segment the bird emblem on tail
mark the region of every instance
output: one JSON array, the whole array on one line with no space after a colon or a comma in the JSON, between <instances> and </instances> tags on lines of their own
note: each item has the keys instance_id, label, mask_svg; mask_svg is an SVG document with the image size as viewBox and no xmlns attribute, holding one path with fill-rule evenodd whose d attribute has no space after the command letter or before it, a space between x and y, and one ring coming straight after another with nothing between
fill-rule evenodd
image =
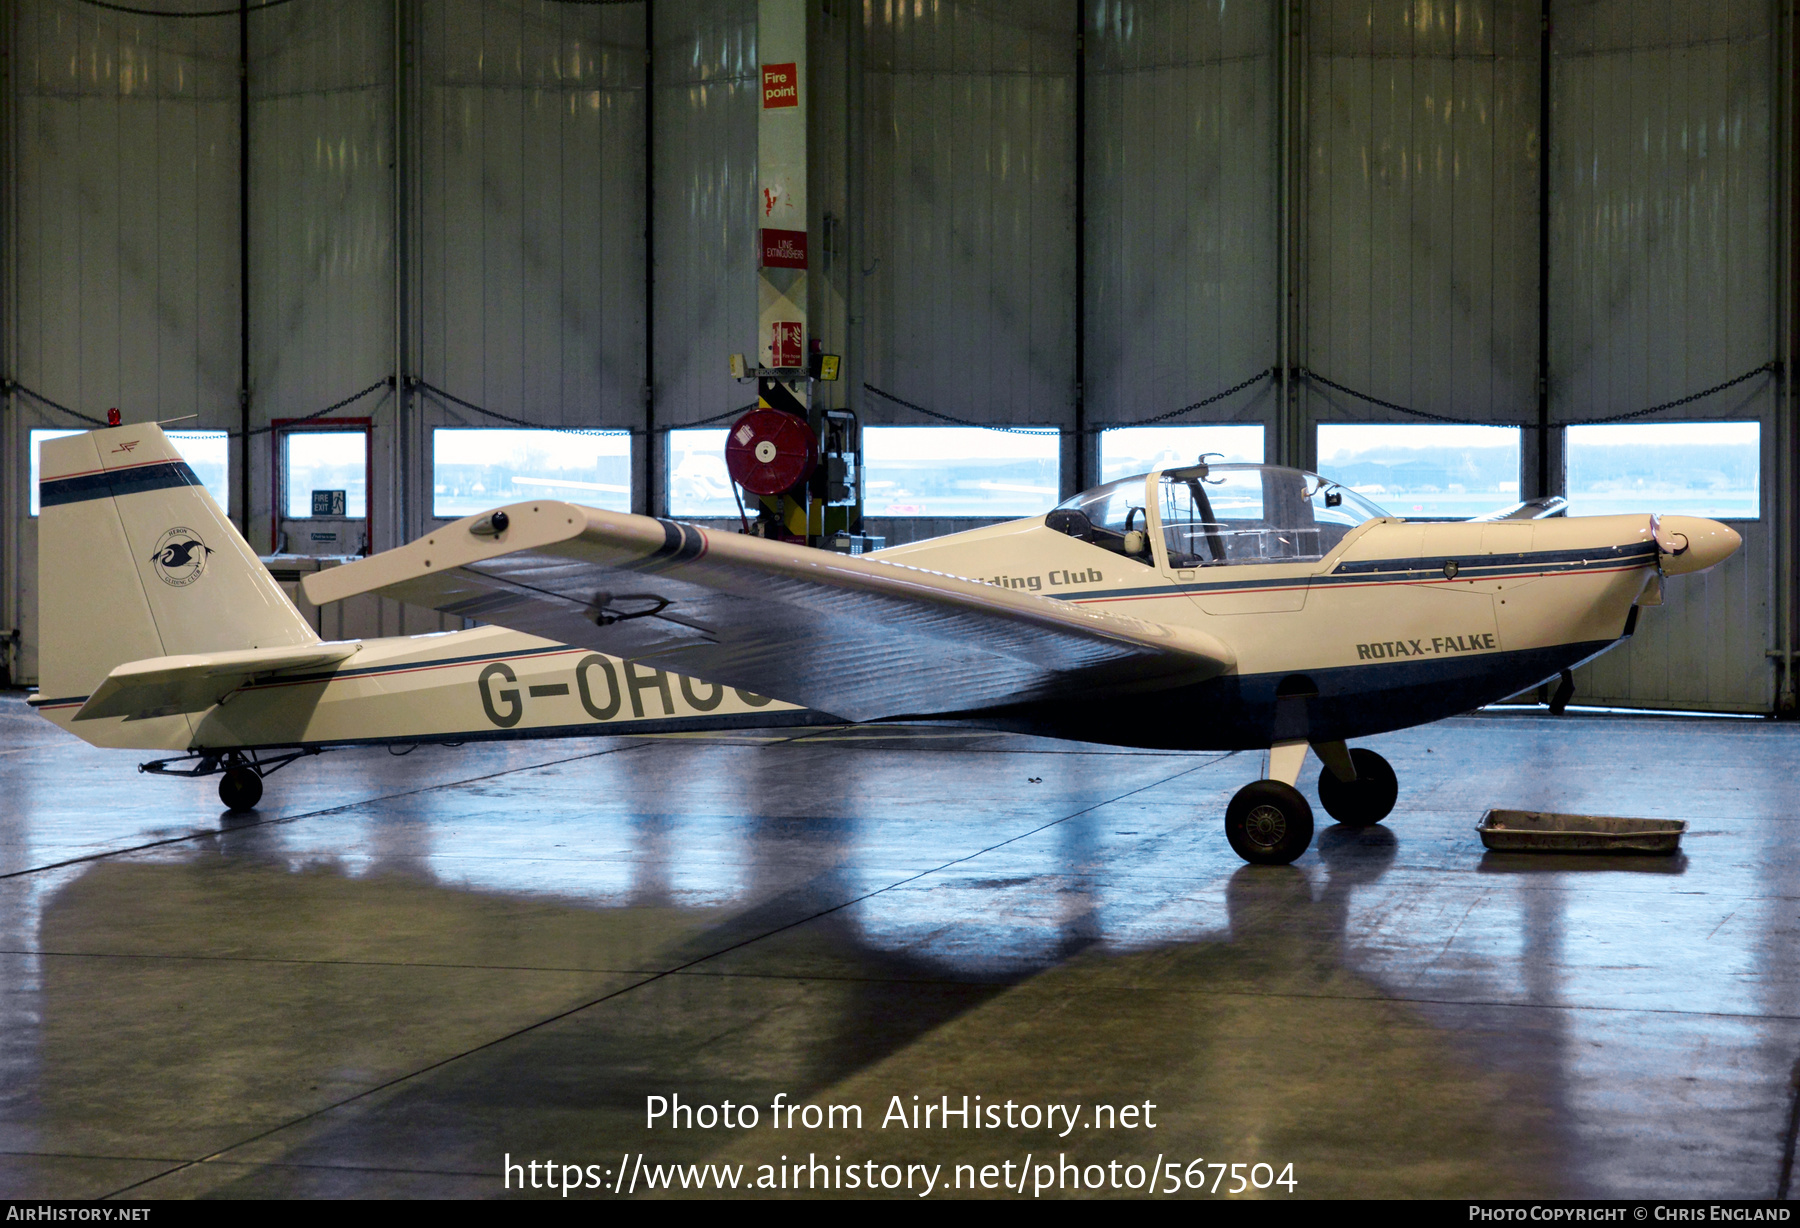
<instances>
[{"instance_id":1,"label":"bird emblem on tail","mask_svg":"<svg viewBox=\"0 0 1800 1228\"><path fill-rule=\"evenodd\" d=\"M193 583L204 572L207 559L213 552L194 530L178 525L163 534L150 558L158 577L171 586L184 587Z\"/></svg>"}]
</instances>

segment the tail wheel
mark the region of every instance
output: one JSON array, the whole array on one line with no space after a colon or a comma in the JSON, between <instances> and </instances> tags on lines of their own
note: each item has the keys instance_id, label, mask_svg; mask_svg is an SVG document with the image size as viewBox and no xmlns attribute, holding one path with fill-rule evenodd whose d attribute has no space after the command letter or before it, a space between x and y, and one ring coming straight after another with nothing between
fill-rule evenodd
<instances>
[{"instance_id":1,"label":"tail wheel","mask_svg":"<svg viewBox=\"0 0 1800 1228\"><path fill-rule=\"evenodd\" d=\"M1274 865L1289 864L1304 853L1311 844L1313 833L1313 819L1310 806L1303 795L1291 785L1275 780L1260 780L1245 786L1234 796L1227 809L1225 824L1228 841L1241 858L1253 864Z\"/></svg>"},{"instance_id":2,"label":"tail wheel","mask_svg":"<svg viewBox=\"0 0 1800 1228\"><path fill-rule=\"evenodd\" d=\"M218 792L221 801L231 812L252 810L260 800L263 792L262 779L256 771L246 766L236 766L225 771L221 779Z\"/></svg>"},{"instance_id":3,"label":"tail wheel","mask_svg":"<svg viewBox=\"0 0 1800 1228\"><path fill-rule=\"evenodd\" d=\"M1348 783L1339 781L1329 768L1322 770L1318 784L1319 797L1328 814L1340 823L1355 828L1367 827L1379 822L1391 813L1397 798L1397 778L1392 768L1384 758L1372 750L1355 747L1349 751L1356 772L1356 779Z\"/></svg>"}]
</instances>

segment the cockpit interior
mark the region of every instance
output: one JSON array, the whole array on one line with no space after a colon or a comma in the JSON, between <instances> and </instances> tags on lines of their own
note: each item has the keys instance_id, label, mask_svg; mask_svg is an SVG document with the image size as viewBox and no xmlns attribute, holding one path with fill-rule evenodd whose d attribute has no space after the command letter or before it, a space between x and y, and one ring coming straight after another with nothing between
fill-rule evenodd
<instances>
[{"instance_id":1,"label":"cockpit interior","mask_svg":"<svg viewBox=\"0 0 1800 1228\"><path fill-rule=\"evenodd\" d=\"M1330 552L1354 526L1390 514L1354 492L1313 473L1279 466L1237 463L1199 464L1116 480L1072 497L1046 516L1046 526L1148 566L1155 566L1145 499L1155 497L1169 566L1182 569L1241 564L1315 560Z\"/></svg>"}]
</instances>

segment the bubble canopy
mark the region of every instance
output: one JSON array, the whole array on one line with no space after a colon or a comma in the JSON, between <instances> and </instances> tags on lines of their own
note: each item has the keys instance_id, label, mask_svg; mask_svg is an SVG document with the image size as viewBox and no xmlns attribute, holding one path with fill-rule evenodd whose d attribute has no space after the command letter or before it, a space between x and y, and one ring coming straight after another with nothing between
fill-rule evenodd
<instances>
[{"instance_id":1,"label":"bubble canopy","mask_svg":"<svg viewBox=\"0 0 1800 1228\"><path fill-rule=\"evenodd\" d=\"M1279 466L1233 463L1189 466L1121 479L1086 491L1062 503L1045 518L1048 526L1148 566L1154 566L1145 498L1157 500L1160 527L1170 566L1183 569L1224 565L1305 561L1324 557L1352 529L1368 520L1389 517L1389 513L1357 494L1317 474Z\"/></svg>"}]
</instances>

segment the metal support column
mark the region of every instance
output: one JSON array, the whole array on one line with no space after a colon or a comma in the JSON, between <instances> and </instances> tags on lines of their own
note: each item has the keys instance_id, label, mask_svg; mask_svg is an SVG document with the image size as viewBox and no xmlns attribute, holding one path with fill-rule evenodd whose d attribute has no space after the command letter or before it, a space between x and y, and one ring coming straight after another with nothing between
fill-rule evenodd
<instances>
[{"instance_id":1,"label":"metal support column","mask_svg":"<svg viewBox=\"0 0 1800 1228\"><path fill-rule=\"evenodd\" d=\"M239 385L239 514L240 527L246 539L250 538L251 495L250 324L250 130L248 0L240 0L238 29L239 249L240 268L239 305L240 376Z\"/></svg>"},{"instance_id":2,"label":"metal support column","mask_svg":"<svg viewBox=\"0 0 1800 1228\"><path fill-rule=\"evenodd\" d=\"M644 5L644 83L643 176L644 232L643 307L644 311L642 405L643 434L638 454L640 459L633 500L634 510L647 515L666 514L666 495L657 479L660 475L663 446L656 433L654 366L655 358L655 260L654 237L655 200L654 185L654 3L647 0Z\"/></svg>"},{"instance_id":3,"label":"metal support column","mask_svg":"<svg viewBox=\"0 0 1800 1228\"><path fill-rule=\"evenodd\" d=\"M391 136L392 178L392 392L395 460L391 477L390 519L396 547L423 530L422 506L428 508L429 460L424 454L425 439L411 419L406 374L407 344L406 261L408 253L405 222L407 129L406 124L406 0L393 0L393 75ZM415 493L420 476L425 475L426 490Z\"/></svg>"},{"instance_id":4,"label":"metal support column","mask_svg":"<svg viewBox=\"0 0 1800 1228\"><path fill-rule=\"evenodd\" d=\"M1536 474L1531 496L1540 497L1554 493L1561 482L1552 483L1552 447L1550 417L1550 276L1551 174L1550 159L1552 67L1551 24L1551 0L1541 0L1540 19L1540 76L1538 134L1538 303L1537 326L1538 351L1536 393Z\"/></svg>"},{"instance_id":5,"label":"metal support column","mask_svg":"<svg viewBox=\"0 0 1800 1228\"><path fill-rule=\"evenodd\" d=\"M1083 0L1074 0L1075 31L1074 60L1074 343L1073 369L1074 474L1073 489L1061 491L1066 495L1083 490L1093 483L1089 468L1089 445L1085 404L1086 296L1085 278L1086 270L1086 56Z\"/></svg>"},{"instance_id":6,"label":"metal support column","mask_svg":"<svg viewBox=\"0 0 1800 1228\"><path fill-rule=\"evenodd\" d=\"M19 478L28 471L29 457L20 454L30 445L18 412L17 396L9 383L18 373L17 312L17 236L15 162L18 135L13 70L16 4L0 3L0 111L5 117L0 129L0 308L0 367L10 381L0 392L0 525L6 526L0 536L0 685L16 685L19 681L20 630L22 626L20 555L26 530L26 493L19 490Z\"/></svg>"},{"instance_id":7,"label":"metal support column","mask_svg":"<svg viewBox=\"0 0 1800 1228\"><path fill-rule=\"evenodd\" d=\"M1279 172L1278 203L1278 402L1272 445L1265 445L1265 459L1297 466L1305 464L1303 409L1299 400L1298 382L1294 378L1295 364L1294 341L1296 301L1294 248L1297 225L1294 206L1293 139L1295 97L1295 45L1301 23L1298 0L1289 0L1278 7L1277 34L1279 42L1278 156Z\"/></svg>"},{"instance_id":8,"label":"metal support column","mask_svg":"<svg viewBox=\"0 0 1800 1228\"><path fill-rule=\"evenodd\" d=\"M1785 0L1777 9L1778 32L1773 42L1776 119L1777 246L1775 303L1777 312L1776 355L1779 365L1775 385L1774 432L1776 486L1774 502L1777 555L1776 630L1777 647L1771 653L1779 663L1774 710L1779 717L1792 719L1800 715L1795 675L1795 644L1800 597L1796 592L1796 564L1800 549L1800 510L1796 497L1796 482L1800 480L1800 402L1796 399L1793 363L1800 349L1800 267L1796 263L1796 231L1800 229L1800 111L1796 104L1796 74L1800 72L1800 30L1797 26L1795 0Z\"/></svg>"}]
</instances>

